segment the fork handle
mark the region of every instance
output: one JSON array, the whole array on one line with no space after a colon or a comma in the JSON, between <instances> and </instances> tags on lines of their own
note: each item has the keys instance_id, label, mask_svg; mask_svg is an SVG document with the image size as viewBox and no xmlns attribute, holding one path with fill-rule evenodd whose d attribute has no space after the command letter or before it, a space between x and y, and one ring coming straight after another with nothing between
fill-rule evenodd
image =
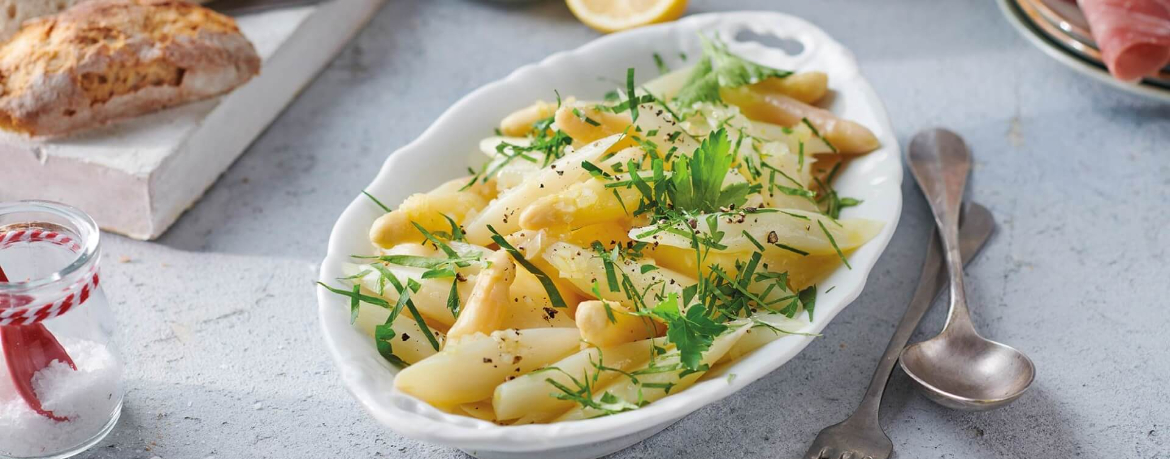
<instances>
[{"instance_id":1,"label":"fork handle","mask_svg":"<svg viewBox=\"0 0 1170 459\"><path fill-rule=\"evenodd\" d=\"M911 301L887 347L876 369L868 389L857 410L849 419L854 422L871 423L874 427L878 427L878 416L881 400L889 378L901 352L904 348L926 312L948 284L948 274L942 263L942 254L937 231L932 231L925 261L917 288ZM972 203L964 216L960 231L960 247L963 263L969 263L979 251L994 230L994 221L989 211L982 206Z\"/></svg>"}]
</instances>

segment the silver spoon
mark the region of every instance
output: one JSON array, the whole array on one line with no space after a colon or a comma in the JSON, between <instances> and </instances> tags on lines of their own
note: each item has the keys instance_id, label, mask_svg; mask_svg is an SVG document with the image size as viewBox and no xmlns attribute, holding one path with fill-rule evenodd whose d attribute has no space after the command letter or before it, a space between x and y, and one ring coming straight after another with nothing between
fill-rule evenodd
<instances>
[{"instance_id":1,"label":"silver spoon","mask_svg":"<svg viewBox=\"0 0 1170 459\"><path fill-rule=\"evenodd\" d=\"M900 365L927 397L943 406L963 410L988 410L1003 406L1019 398L1034 381L1035 369L1031 360L1023 353L1011 347L982 337L974 330L965 298L958 229L961 200L971 165L971 156L963 140L955 133L942 129L933 129L918 133L911 142L908 157L911 171L927 199L940 233L950 280L950 308L947 321L939 335L929 340L914 344L902 351Z\"/></svg>"},{"instance_id":2,"label":"silver spoon","mask_svg":"<svg viewBox=\"0 0 1170 459\"><path fill-rule=\"evenodd\" d=\"M932 232L918 285L906 310L877 366L865 395L855 412L842 422L825 428L817 436L804 457L810 459L850 457L856 459L888 459L892 453L893 444L881 427L879 421L879 410L884 392L896 361L925 313L947 285L947 274L942 262L942 255L936 232ZM971 203L963 216L960 231L960 241L964 262L969 263L980 250L994 232L995 224L994 218L988 209L976 203Z\"/></svg>"}]
</instances>

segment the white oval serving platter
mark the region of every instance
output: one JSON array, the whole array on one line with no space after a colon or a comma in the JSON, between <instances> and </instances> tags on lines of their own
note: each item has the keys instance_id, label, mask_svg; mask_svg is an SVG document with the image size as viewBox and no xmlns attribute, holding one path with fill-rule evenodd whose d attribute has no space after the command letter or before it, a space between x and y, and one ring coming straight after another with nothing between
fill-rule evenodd
<instances>
[{"instance_id":1,"label":"white oval serving platter","mask_svg":"<svg viewBox=\"0 0 1170 459\"><path fill-rule=\"evenodd\" d=\"M680 52L690 57L691 64L701 55L698 35L718 33L735 53L773 67L800 71L817 70L828 72L831 95L823 105L842 117L853 120L873 129L883 147L852 162L840 175L835 186L842 194L865 199L860 206L846 209L844 216L875 219L887 223L879 235L848 257L853 269L840 268L821 283L814 320L801 331L816 333L861 293L868 275L888 243L898 223L902 205L901 184L903 174L899 147L881 101L859 71L851 53L814 25L793 16L771 12L734 12L691 16L673 23L646 27L603 37L572 51L558 53L470 93L441 115L419 138L390 155L374 181L365 189L388 203L398 203L412 193L428 190L450 179L466 175L467 158L505 115L538 99L552 100L556 89L562 94L595 99L619 85L628 67L635 67L640 84L658 75L652 56L658 52L673 69L686 65ZM704 405L720 400L783 365L809 344L813 337L789 335L772 342L721 370L720 374L736 374L735 378L710 378L638 410L607 417L547 425L502 426L472 418L445 413L393 388L397 369L379 355L371 338L349 324L348 300L318 288L319 316L326 345L338 368L344 385L376 420L400 434L418 440L458 448L480 458L593 458L625 448L654 434ZM343 276L342 265L353 256L375 253L367 237L369 225L383 212L360 194L345 210L333 229L318 279L328 284ZM801 50L792 54L754 41L738 41L746 30L754 37L771 36L799 42Z\"/></svg>"}]
</instances>

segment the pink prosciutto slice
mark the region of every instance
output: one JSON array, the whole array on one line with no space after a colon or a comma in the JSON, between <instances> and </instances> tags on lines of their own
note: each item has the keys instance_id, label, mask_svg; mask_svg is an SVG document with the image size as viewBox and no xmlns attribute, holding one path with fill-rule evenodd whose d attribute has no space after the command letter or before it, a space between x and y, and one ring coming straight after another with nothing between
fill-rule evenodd
<instances>
[{"instance_id":1,"label":"pink prosciutto slice","mask_svg":"<svg viewBox=\"0 0 1170 459\"><path fill-rule=\"evenodd\" d=\"M1153 75L1170 62L1170 0L1077 0L1090 25L1092 34L1102 54L1104 62L1114 77L1124 81L1134 81Z\"/></svg>"}]
</instances>

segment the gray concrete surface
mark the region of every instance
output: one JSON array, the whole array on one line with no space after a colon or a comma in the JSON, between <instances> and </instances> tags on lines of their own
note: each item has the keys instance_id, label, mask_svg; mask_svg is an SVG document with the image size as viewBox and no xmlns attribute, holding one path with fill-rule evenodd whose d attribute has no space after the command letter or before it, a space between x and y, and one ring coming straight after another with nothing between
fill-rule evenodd
<instances>
[{"instance_id":1,"label":"gray concrete surface","mask_svg":"<svg viewBox=\"0 0 1170 459\"><path fill-rule=\"evenodd\" d=\"M910 391L905 375L894 376L882 416L900 458L1170 458L1170 363L1167 359L1170 280L1170 107L1122 93L1062 68L1016 35L991 1L694 1L690 13L726 8L779 10L809 18L852 49L885 102L903 145L920 128L942 124L966 136L978 160L972 196L995 211L1001 230L967 274L978 328L1031 354L1040 371L1034 389L1015 404L996 412L968 414L944 410ZM573 48L598 36L576 22L559 0L512 8L477 2L393 0L179 223L156 244L109 236L105 244L106 289L117 311L128 361L126 414L113 434L84 457L97 458L465 458L459 451L407 440L374 423L344 391L319 337L312 280L331 226L339 212L369 181L387 154L416 137L440 112L467 92L555 51ZM802 453L818 430L851 412L911 293L931 222L922 198L907 181L904 214L898 231L860 299L840 315L806 351L782 368L721 403L700 410L655 437L614 457L794 457ZM937 308L923 327L928 333L940 328L942 308Z\"/></svg>"}]
</instances>

